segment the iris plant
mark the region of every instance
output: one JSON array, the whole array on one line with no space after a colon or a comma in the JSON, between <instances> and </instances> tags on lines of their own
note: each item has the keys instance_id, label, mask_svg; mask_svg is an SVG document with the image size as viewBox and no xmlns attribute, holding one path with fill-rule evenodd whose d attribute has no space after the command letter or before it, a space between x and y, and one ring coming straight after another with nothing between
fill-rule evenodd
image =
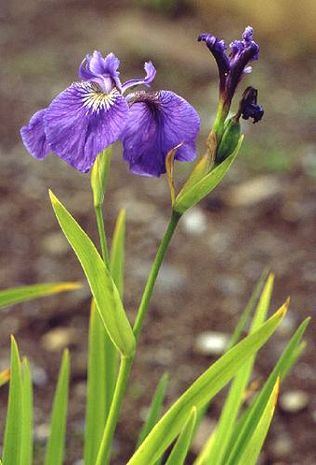
<instances>
[{"instance_id":1,"label":"iris plant","mask_svg":"<svg viewBox=\"0 0 316 465\"><path fill-rule=\"evenodd\" d=\"M98 252L96 246L54 194L50 192L51 202L60 227L79 260L91 290L92 298L90 318L87 378L87 400L83 460L84 465L106 465L110 463L113 440L144 320L147 313L157 277L169 245L182 214L209 194L222 179L237 156L242 141L240 117L258 122L263 117L263 109L257 102L257 90L249 85L244 91L236 115L229 115L234 95L243 76L251 71L250 63L258 59L259 48L253 39L253 29L247 26L240 40L233 41L228 52L225 42L210 34L200 34L198 40L205 42L217 62L219 73L219 101L217 115L208 137L206 154L200 157L180 191L176 194L173 165L174 159L191 162L195 157L195 142L200 124L198 115L189 103L171 91L147 92L140 90L127 94L127 90L139 85L150 86L157 72L151 62L145 63L146 76L142 79L131 79L122 84L119 75L119 60L112 52L104 58L99 51L85 57L79 69L80 79L58 95L46 109L39 110L21 131L24 144L35 158L42 159L51 151L81 172L88 172L92 166L91 183L102 255ZM167 380L164 375L158 386L146 421L138 438L137 447L126 465L160 464L164 454L168 454L166 465L183 465L199 420L214 396L232 379L231 386L216 428L196 458L195 465L214 463L218 465L255 465L272 418L280 383L303 349L301 339L308 323L303 322L290 341L274 369L249 406L243 405L256 354L278 327L287 309L288 301L270 319L266 317L272 293L273 277L264 275L242 315L229 344L230 349L203 373L161 417L161 412ZM117 141L122 141L124 157L133 173L158 177L167 170L172 202L170 220L155 257L132 326L124 305L124 258L125 210L118 215L110 250L107 244L102 206L110 167L109 147ZM11 376L7 418L0 465L31 465L33 452L32 433L32 387L29 367L26 361L21 362L16 343L12 340ZM63 465L69 378L69 353L64 353L53 407L50 434L46 451L45 465ZM77 287L69 283L65 285L45 285L0 292L0 306ZM253 313L249 335L240 342L241 335ZM8 370L0 373L0 386L8 380Z\"/></svg>"},{"instance_id":2,"label":"iris plant","mask_svg":"<svg viewBox=\"0 0 316 465\"><path fill-rule=\"evenodd\" d=\"M158 176L165 172L165 159L169 150L181 143L176 159L183 161L193 161L196 155L195 141L200 125L199 115L186 100L172 92L164 90L152 93L141 91L124 95L129 88L142 85L150 86L156 75L156 70L151 62L145 63L146 76L142 79L131 79L122 84L119 75L119 60L112 52L104 58L100 52L96 51L91 55L87 55L81 64L79 70L80 82L75 82L56 97L48 107L35 113L28 124L21 129L22 139L29 152L37 159L43 159L51 151L81 172L89 171L99 153L119 139L123 145L123 158L128 162L132 172L143 175Z\"/></svg>"}]
</instances>

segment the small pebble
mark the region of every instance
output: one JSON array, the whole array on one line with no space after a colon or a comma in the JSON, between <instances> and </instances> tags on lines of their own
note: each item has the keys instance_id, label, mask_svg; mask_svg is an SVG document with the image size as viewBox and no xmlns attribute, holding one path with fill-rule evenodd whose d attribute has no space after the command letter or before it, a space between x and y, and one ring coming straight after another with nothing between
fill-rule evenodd
<instances>
[{"instance_id":1,"label":"small pebble","mask_svg":"<svg viewBox=\"0 0 316 465\"><path fill-rule=\"evenodd\" d=\"M289 436L287 435L280 435L280 436L275 439L275 440L271 442L271 451L274 457L277 458L287 458L292 451L293 449L293 442Z\"/></svg>"},{"instance_id":2,"label":"small pebble","mask_svg":"<svg viewBox=\"0 0 316 465\"><path fill-rule=\"evenodd\" d=\"M35 427L34 434L35 441L39 443L45 443L49 435L50 429L50 425L47 423L43 423Z\"/></svg>"},{"instance_id":3,"label":"small pebble","mask_svg":"<svg viewBox=\"0 0 316 465\"><path fill-rule=\"evenodd\" d=\"M223 354L226 349L228 345L229 339L229 335L224 333L218 332L213 332L204 332L198 335L195 342L195 351L200 354L207 355L219 355Z\"/></svg>"},{"instance_id":4,"label":"small pebble","mask_svg":"<svg viewBox=\"0 0 316 465\"><path fill-rule=\"evenodd\" d=\"M280 181L276 176L268 175L263 175L246 181L227 190L225 197L225 203L232 207L238 207L251 206L267 200L273 198L282 191L282 185Z\"/></svg>"},{"instance_id":5,"label":"small pebble","mask_svg":"<svg viewBox=\"0 0 316 465\"><path fill-rule=\"evenodd\" d=\"M279 403L281 409L286 413L293 414L298 413L308 407L309 401L309 397L307 393L301 390L294 390L292 391L288 391L281 395Z\"/></svg>"},{"instance_id":6,"label":"small pebble","mask_svg":"<svg viewBox=\"0 0 316 465\"><path fill-rule=\"evenodd\" d=\"M201 209L199 208L194 208L188 212L184 215L182 225L186 232L193 235L199 235L204 233L207 229L207 220L205 215Z\"/></svg>"},{"instance_id":7,"label":"small pebble","mask_svg":"<svg viewBox=\"0 0 316 465\"><path fill-rule=\"evenodd\" d=\"M59 351L64 348L68 347L68 346L77 342L79 338L78 332L73 328L61 327L57 327L46 333L41 339L41 343L44 349L48 351L53 352Z\"/></svg>"}]
</instances>

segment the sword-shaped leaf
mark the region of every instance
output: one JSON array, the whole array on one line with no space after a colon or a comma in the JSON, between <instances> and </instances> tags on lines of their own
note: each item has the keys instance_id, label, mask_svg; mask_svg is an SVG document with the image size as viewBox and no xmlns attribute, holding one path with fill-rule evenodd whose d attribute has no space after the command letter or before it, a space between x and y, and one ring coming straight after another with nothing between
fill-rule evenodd
<instances>
[{"instance_id":1,"label":"sword-shaped leaf","mask_svg":"<svg viewBox=\"0 0 316 465\"><path fill-rule=\"evenodd\" d=\"M99 312L106 329L113 343L124 356L131 356L135 350L135 338L123 306L118 290L108 269L91 240L71 215L51 191L50 196L53 208L61 228L78 258L80 262L89 284Z\"/></svg>"}]
</instances>

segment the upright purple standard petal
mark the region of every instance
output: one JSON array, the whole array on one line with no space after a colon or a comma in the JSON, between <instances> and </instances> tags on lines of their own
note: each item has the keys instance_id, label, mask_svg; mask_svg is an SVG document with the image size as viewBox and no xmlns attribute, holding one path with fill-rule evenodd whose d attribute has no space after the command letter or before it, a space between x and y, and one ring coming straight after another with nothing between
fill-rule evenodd
<instances>
[{"instance_id":1,"label":"upright purple standard petal","mask_svg":"<svg viewBox=\"0 0 316 465\"><path fill-rule=\"evenodd\" d=\"M100 51L94 51L92 55L88 54L81 64L79 68L79 77L84 80L90 80L97 83L103 90L103 91L108 93L115 87L119 90L121 90L121 83L119 78L119 74L120 74L118 70L120 63L119 59L112 53L108 54L104 59Z\"/></svg>"},{"instance_id":2,"label":"upright purple standard petal","mask_svg":"<svg viewBox=\"0 0 316 465\"><path fill-rule=\"evenodd\" d=\"M122 90L123 94L128 88L139 85L145 85L149 87L156 75L156 70L152 62L146 62L144 66L144 67L146 74L145 78L141 79L131 79L125 82L122 86Z\"/></svg>"},{"instance_id":3,"label":"upright purple standard petal","mask_svg":"<svg viewBox=\"0 0 316 465\"><path fill-rule=\"evenodd\" d=\"M121 138L124 150L123 155L124 160L128 161L130 169L133 173L150 176L159 176L166 171L165 164L166 157L169 151L179 144L184 143L178 150L175 159L183 161L193 161L196 155L195 148L195 142L200 126L200 120L196 111L186 100L170 91L161 91L155 94L148 94L141 92L134 94L127 124Z\"/></svg>"},{"instance_id":4,"label":"upright purple standard petal","mask_svg":"<svg viewBox=\"0 0 316 465\"><path fill-rule=\"evenodd\" d=\"M229 60L226 54L226 49L227 49L226 45L224 41L219 39L213 35L208 33L201 33L198 37L198 41L202 41L205 42L208 48L213 55L216 61L218 67L220 80L220 91L223 92L225 87L226 78L230 68Z\"/></svg>"},{"instance_id":5,"label":"upright purple standard petal","mask_svg":"<svg viewBox=\"0 0 316 465\"><path fill-rule=\"evenodd\" d=\"M115 88L110 94L103 93L97 85L90 82L83 82L73 84L55 98L46 111L44 120L47 139L53 151L70 165L83 172L89 171L99 153L118 139L127 121L128 105L126 101Z\"/></svg>"},{"instance_id":6,"label":"upright purple standard petal","mask_svg":"<svg viewBox=\"0 0 316 465\"><path fill-rule=\"evenodd\" d=\"M32 156L38 159L43 159L50 152L50 148L46 138L44 127L44 123L43 119L47 109L43 109L36 112L32 117L28 124L28 125L22 127L20 131L21 136L24 144L29 152Z\"/></svg>"}]
</instances>

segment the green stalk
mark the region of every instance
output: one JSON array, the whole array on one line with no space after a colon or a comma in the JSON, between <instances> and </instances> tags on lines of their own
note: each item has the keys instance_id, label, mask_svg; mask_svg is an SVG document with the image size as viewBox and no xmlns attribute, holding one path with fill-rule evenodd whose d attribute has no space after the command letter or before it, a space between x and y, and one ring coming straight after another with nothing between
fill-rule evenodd
<instances>
[{"instance_id":1,"label":"green stalk","mask_svg":"<svg viewBox=\"0 0 316 465\"><path fill-rule=\"evenodd\" d=\"M109 255L106 237L102 209L102 205L96 205L94 206L95 212L97 225L99 237L102 256L105 263L109 268Z\"/></svg>"},{"instance_id":2,"label":"green stalk","mask_svg":"<svg viewBox=\"0 0 316 465\"><path fill-rule=\"evenodd\" d=\"M117 380L108 417L106 423L96 461L95 465L108 465L110 458L112 441L114 433L117 423L123 398L125 393L128 379L134 358L134 357L131 358L121 357L121 361Z\"/></svg>"},{"instance_id":3,"label":"green stalk","mask_svg":"<svg viewBox=\"0 0 316 465\"><path fill-rule=\"evenodd\" d=\"M136 340L137 341L139 336L148 307L156 280L163 260L169 245L174 232L179 221L182 215L173 211L167 228L159 247L149 275L146 284L139 307L137 313L136 318L133 329Z\"/></svg>"},{"instance_id":4,"label":"green stalk","mask_svg":"<svg viewBox=\"0 0 316 465\"><path fill-rule=\"evenodd\" d=\"M108 465L110 459L112 439L117 423L123 398L125 393L130 372L135 356L130 357L132 358L121 357L120 367L111 405L104 431L100 447L95 465ZM138 310L133 330L137 341L142 328L144 319L146 315L157 277L163 260L181 215L175 212L173 212L167 228L159 247L146 283L146 284Z\"/></svg>"}]
</instances>

